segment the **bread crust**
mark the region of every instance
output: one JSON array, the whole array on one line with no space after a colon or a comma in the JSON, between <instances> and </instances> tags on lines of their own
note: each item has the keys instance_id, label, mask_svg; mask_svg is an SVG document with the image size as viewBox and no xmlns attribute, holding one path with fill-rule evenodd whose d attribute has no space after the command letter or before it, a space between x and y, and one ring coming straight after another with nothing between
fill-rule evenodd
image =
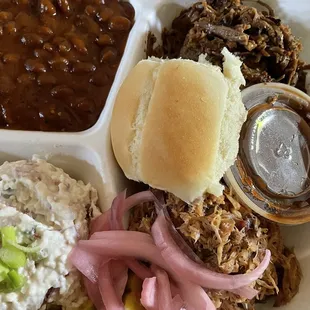
<instances>
[{"instance_id":1,"label":"bread crust","mask_svg":"<svg viewBox=\"0 0 310 310\"><path fill-rule=\"evenodd\" d=\"M131 72L123 84L116 99L111 125L111 136L114 153L119 164L128 178L136 181L140 181L152 187L170 192L189 203L206 192L214 194L220 194L223 188L219 181L223 174L221 170L226 165L218 162L224 157L220 153L223 127L222 122L226 117L228 100L231 84L218 67L186 60L178 59L166 61L152 58L139 63ZM238 138L241 127L232 125L232 131L236 131ZM237 150L238 139L234 138L233 144ZM240 96L238 105L244 108Z\"/></svg>"}]
</instances>

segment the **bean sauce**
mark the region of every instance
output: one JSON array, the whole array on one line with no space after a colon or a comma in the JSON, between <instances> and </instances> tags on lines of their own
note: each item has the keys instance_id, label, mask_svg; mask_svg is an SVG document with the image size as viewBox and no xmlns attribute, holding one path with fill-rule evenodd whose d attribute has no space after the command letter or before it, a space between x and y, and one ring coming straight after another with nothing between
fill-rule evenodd
<instances>
[{"instance_id":1,"label":"bean sauce","mask_svg":"<svg viewBox=\"0 0 310 310\"><path fill-rule=\"evenodd\" d=\"M42 131L67 131L74 132L86 130L96 123L104 106L124 51L128 36L133 24L135 12L130 3L111 0L0 0L0 128Z\"/></svg>"}]
</instances>

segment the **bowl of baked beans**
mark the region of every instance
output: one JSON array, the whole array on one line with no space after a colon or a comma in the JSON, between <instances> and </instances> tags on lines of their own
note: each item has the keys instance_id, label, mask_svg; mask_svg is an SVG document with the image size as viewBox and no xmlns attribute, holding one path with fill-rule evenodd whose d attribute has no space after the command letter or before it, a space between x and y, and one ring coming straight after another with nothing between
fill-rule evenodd
<instances>
[{"instance_id":1,"label":"bowl of baked beans","mask_svg":"<svg viewBox=\"0 0 310 310\"><path fill-rule=\"evenodd\" d=\"M0 0L0 129L65 132L77 132L87 130L95 124L103 110L124 52L127 40L135 18L135 11L131 3L114 0L102 1L97 0Z\"/></svg>"}]
</instances>

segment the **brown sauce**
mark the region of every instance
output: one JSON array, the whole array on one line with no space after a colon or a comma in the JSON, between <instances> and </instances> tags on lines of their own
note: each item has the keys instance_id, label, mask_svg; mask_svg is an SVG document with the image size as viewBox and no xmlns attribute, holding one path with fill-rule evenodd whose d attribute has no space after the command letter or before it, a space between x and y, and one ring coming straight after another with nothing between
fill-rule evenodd
<instances>
[{"instance_id":1,"label":"brown sauce","mask_svg":"<svg viewBox=\"0 0 310 310\"><path fill-rule=\"evenodd\" d=\"M265 211L264 216L274 221L279 221L284 223L286 218L292 218L288 222L301 223L309 221L310 189L308 186L298 194L290 196L279 193L273 195L265 182L253 169L248 161L248 156L241 146L239 155L237 159L235 167L238 171L235 175L239 184L243 190L259 208ZM266 103L259 104L249 109L248 121L257 113L271 109L275 106L282 110L290 109L300 116L301 120L298 124L299 130L309 141L310 137L309 124L310 103L307 99L303 98L298 94L286 92L286 93L274 95L268 98ZM246 140L245 135L248 129L248 122L246 122L241 133L241 141ZM307 159L308 155L307 150L302 150L305 163L309 161ZM261 89L262 98L266 96ZM255 98L255 93L251 96ZM271 89L270 92L275 91Z\"/></svg>"},{"instance_id":2,"label":"brown sauce","mask_svg":"<svg viewBox=\"0 0 310 310\"><path fill-rule=\"evenodd\" d=\"M103 109L123 54L129 33L132 27L135 13L133 7L127 2L121 2L113 0L0 0L0 128L42 131L66 131L75 132L88 129L96 123Z\"/></svg>"}]
</instances>

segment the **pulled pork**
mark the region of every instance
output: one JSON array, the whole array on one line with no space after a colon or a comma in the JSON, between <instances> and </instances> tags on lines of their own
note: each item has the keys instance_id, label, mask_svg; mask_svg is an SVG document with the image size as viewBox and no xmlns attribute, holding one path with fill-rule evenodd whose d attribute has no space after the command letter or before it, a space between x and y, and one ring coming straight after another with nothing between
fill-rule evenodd
<instances>
[{"instance_id":1,"label":"pulled pork","mask_svg":"<svg viewBox=\"0 0 310 310\"><path fill-rule=\"evenodd\" d=\"M170 30L165 29L162 34L162 45L155 48L156 38L150 33L147 44L147 56L152 56L174 58L180 57L197 61L200 54L207 54L207 60L216 65L222 66L222 50L225 46L234 54L240 57L243 63L242 70L248 86L258 83L276 81L296 86L300 76L304 82L304 63L299 60L299 54L302 48L300 41L292 35L290 28L282 23L280 19L276 18L272 9L261 1L254 1L267 8L267 11L259 11L253 7L243 5L240 0L209 0L196 3L189 8L182 11L180 15L173 20ZM305 84L299 82L298 87L305 91Z\"/></svg>"},{"instance_id":2,"label":"pulled pork","mask_svg":"<svg viewBox=\"0 0 310 310\"><path fill-rule=\"evenodd\" d=\"M214 271L229 274L245 273L256 268L260 263L267 248L271 250L272 254L271 263L261 278L251 285L259 292L255 300L249 300L225 291L208 291L209 295L213 301L217 309L223 310L244 309L255 309L255 302L263 302L270 296L275 296L274 306L280 306L289 302L297 294L301 278L301 272L299 264L294 253L284 246L278 225L261 218L254 214L247 208L238 203L229 193L225 192L225 196L217 197L209 195L191 205L185 203L171 194L165 194L165 205L175 226L183 238L208 268ZM130 216L129 229L149 233L156 216L155 208L153 203L145 203L134 208Z\"/></svg>"}]
</instances>

